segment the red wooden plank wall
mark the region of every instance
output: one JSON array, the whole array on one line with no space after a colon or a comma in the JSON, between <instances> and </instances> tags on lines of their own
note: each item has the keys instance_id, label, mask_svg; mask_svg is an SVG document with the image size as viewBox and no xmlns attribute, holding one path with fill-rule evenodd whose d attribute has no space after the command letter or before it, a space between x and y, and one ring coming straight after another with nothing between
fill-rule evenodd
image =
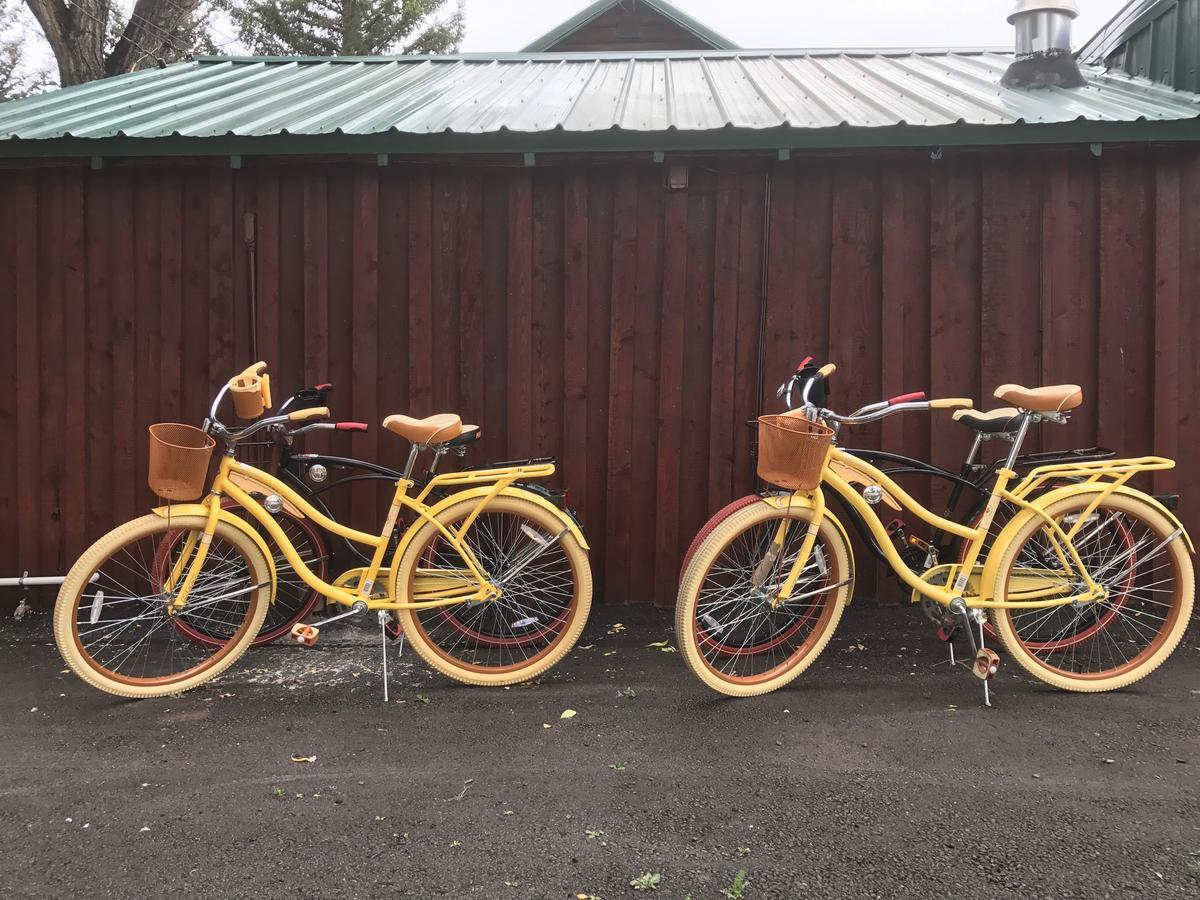
<instances>
[{"instance_id":1,"label":"red wooden plank wall","mask_svg":"<svg viewBox=\"0 0 1200 900\"><path fill-rule=\"evenodd\" d=\"M325 379L336 383L335 410L344 417L378 422L386 413L457 411L486 430L481 457L555 454L593 545L593 564L607 602L672 601L681 552L709 512L753 488L746 419L775 406L773 388L805 352L840 363L833 398L841 409L913 388L984 399L999 382L1081 382L1087 400L1068 427L1046 427L1034 446L1104 443L1127 453L1160 452L1180 460L1154 487L1184 493L1184 521L1200 529L1196 346L1200 344L1200 148L1010 151L813 158L766 164L730 157L691 161L687 190L666 191L661 166L623 163L521 169L306 161L233 170L213 164L116 166L97 171L68 167L0 171L0 317L0 375L8 388L0 423L0 574L63 572L87 541L146 507L144 426L158 420L199 421L217 384L250 360L243 213L257 215L260 355L270 362L277 394ZM900 449L953 465L965 450L968 436L943 414L915 414L854 433L849 443ZM323 447L401 464L403 442L376 430L365 436L336 435ZM359 527L375 527L380 498L364 486L347 511ZM900 595L861 558L860 593L894 601Z\"/></svg>"}]
</instances>

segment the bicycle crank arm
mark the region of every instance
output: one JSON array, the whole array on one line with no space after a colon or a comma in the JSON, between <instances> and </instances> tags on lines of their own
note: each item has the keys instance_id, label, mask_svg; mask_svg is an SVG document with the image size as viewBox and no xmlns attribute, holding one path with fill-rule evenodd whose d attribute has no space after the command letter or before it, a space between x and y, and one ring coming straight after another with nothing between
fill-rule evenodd
<instances>
[{"instance_id":1,"label":"bicycle crank arm","mask_svg":"<svg viewBox=\"0 0 1200 900\"><path fill-rule=\"evenodd\" d=\"M354 603L351 609L347 612L321 621L320 626L300 623L293 626L290 633L293 640L305 646L313 646L317 643L322 627L349 617L363 614L369 610L365 601L359 600Z\"/></svg>"}]
</instances>

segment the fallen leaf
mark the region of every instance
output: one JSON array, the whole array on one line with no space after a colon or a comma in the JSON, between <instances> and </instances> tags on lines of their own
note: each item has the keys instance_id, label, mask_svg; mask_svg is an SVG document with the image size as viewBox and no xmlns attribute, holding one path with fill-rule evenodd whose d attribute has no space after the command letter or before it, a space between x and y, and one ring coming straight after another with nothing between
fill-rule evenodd
<instances>
[{"instance_id":1,"label":"fallen leaf","mask_svg":"<svg viewBox=\"0 0 1200 900\"><path fill-rule=\"evenodd\" d=\"M317 757L315 755L311 756L304 756L295 754L291 756L291 761L295 763L314 763Z\"/></svg>"},{"instance_id":2,"label":"fallen leaf","mask_svg":"<svg viewBox=\"0 0 1200 900\"><path fill-rule=\"evenodd\" d=\"M578 713L573 709L568 708L564 710L560 716L560 719L569 719L574 718Z\"/></svg>"},{"instance_id":3,"label":"fallen leaf","mask_svg":"<svg viewBox=\"0 0 1200 900\"><path fill-rule=\"evenodd\" d=\"M664 647L668 646L668 642L665 640L663 641L655 642L645 645L648 647Z\"/></svg>"},{"instance_id":4,"label":"fallen leaf","mask_svg":"<svg viewBox=\"0 0 1200 900\"><path fill-rule=\"evenodd\" d=\"M552 728L552 726L551 725L547 723L543 723L543 728L547 730Z\"/></svg>"}]
</instances>

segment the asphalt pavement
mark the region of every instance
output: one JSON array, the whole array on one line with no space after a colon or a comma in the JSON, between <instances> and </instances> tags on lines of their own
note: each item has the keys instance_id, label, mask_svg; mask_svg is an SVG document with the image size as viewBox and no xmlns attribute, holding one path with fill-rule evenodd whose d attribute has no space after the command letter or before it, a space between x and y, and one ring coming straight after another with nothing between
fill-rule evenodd
<instances>
[{"instance_id":1,"label":"asphalt pavement","mask_svg":"<svg viewBox=\"0 0 1200 900\"><path fill-rule=\"evenodd\" d=\"M64 671L43 613L0 628L0 897L352 897L621 898L977 897L994 898L1200 897L1200 634L1194 624L1174 658L1145 682L1119 693L1097 696L1056 693L1003 666L988 710L978 681L944 664L945 648L914 609L877 609L860 601L851 607L823 659L789 688L751 701L718 698L691 677L673 646L669 612L642 607L597 607L578 649L539 683L499 690L462 687L427 669L411 652L393 660L392 703L383 704L374 634L329 628L318 647L255 648L225 677L185 696L130 703L95 692Z\"/></svg>"}]
</instances>

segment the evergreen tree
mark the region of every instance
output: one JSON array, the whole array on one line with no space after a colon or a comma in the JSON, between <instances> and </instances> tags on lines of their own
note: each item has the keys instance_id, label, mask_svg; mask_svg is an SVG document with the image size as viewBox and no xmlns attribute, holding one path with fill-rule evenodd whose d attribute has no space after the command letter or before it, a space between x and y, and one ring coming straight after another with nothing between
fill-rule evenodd
<instances>
[{"instance_id":1,"label":"evergreen tree","mask_svg":"<svg viewBox=\"0 0 1200 900\"><path fill-rule=\"evenodd\" d=\"M252 52L259 55L342 56L393 54L435 54L456 52L464 34L464 0L459 0L451 9L452 0L248 0L221 0L237 30L240 40Z\"/></svg>"},{"instance_id":2,"label":"evergreen tree","mask_svg":"<svg viewBox=\"0 0 1200 900\"><path fill-rule=\"evenodd\" d=\"M19 98L38 91L46 86L50 80L48 72L32 67L27 58L27 37L19 3L12 0L0 0L0 101Z\"/></svg>"}]
</instances>

